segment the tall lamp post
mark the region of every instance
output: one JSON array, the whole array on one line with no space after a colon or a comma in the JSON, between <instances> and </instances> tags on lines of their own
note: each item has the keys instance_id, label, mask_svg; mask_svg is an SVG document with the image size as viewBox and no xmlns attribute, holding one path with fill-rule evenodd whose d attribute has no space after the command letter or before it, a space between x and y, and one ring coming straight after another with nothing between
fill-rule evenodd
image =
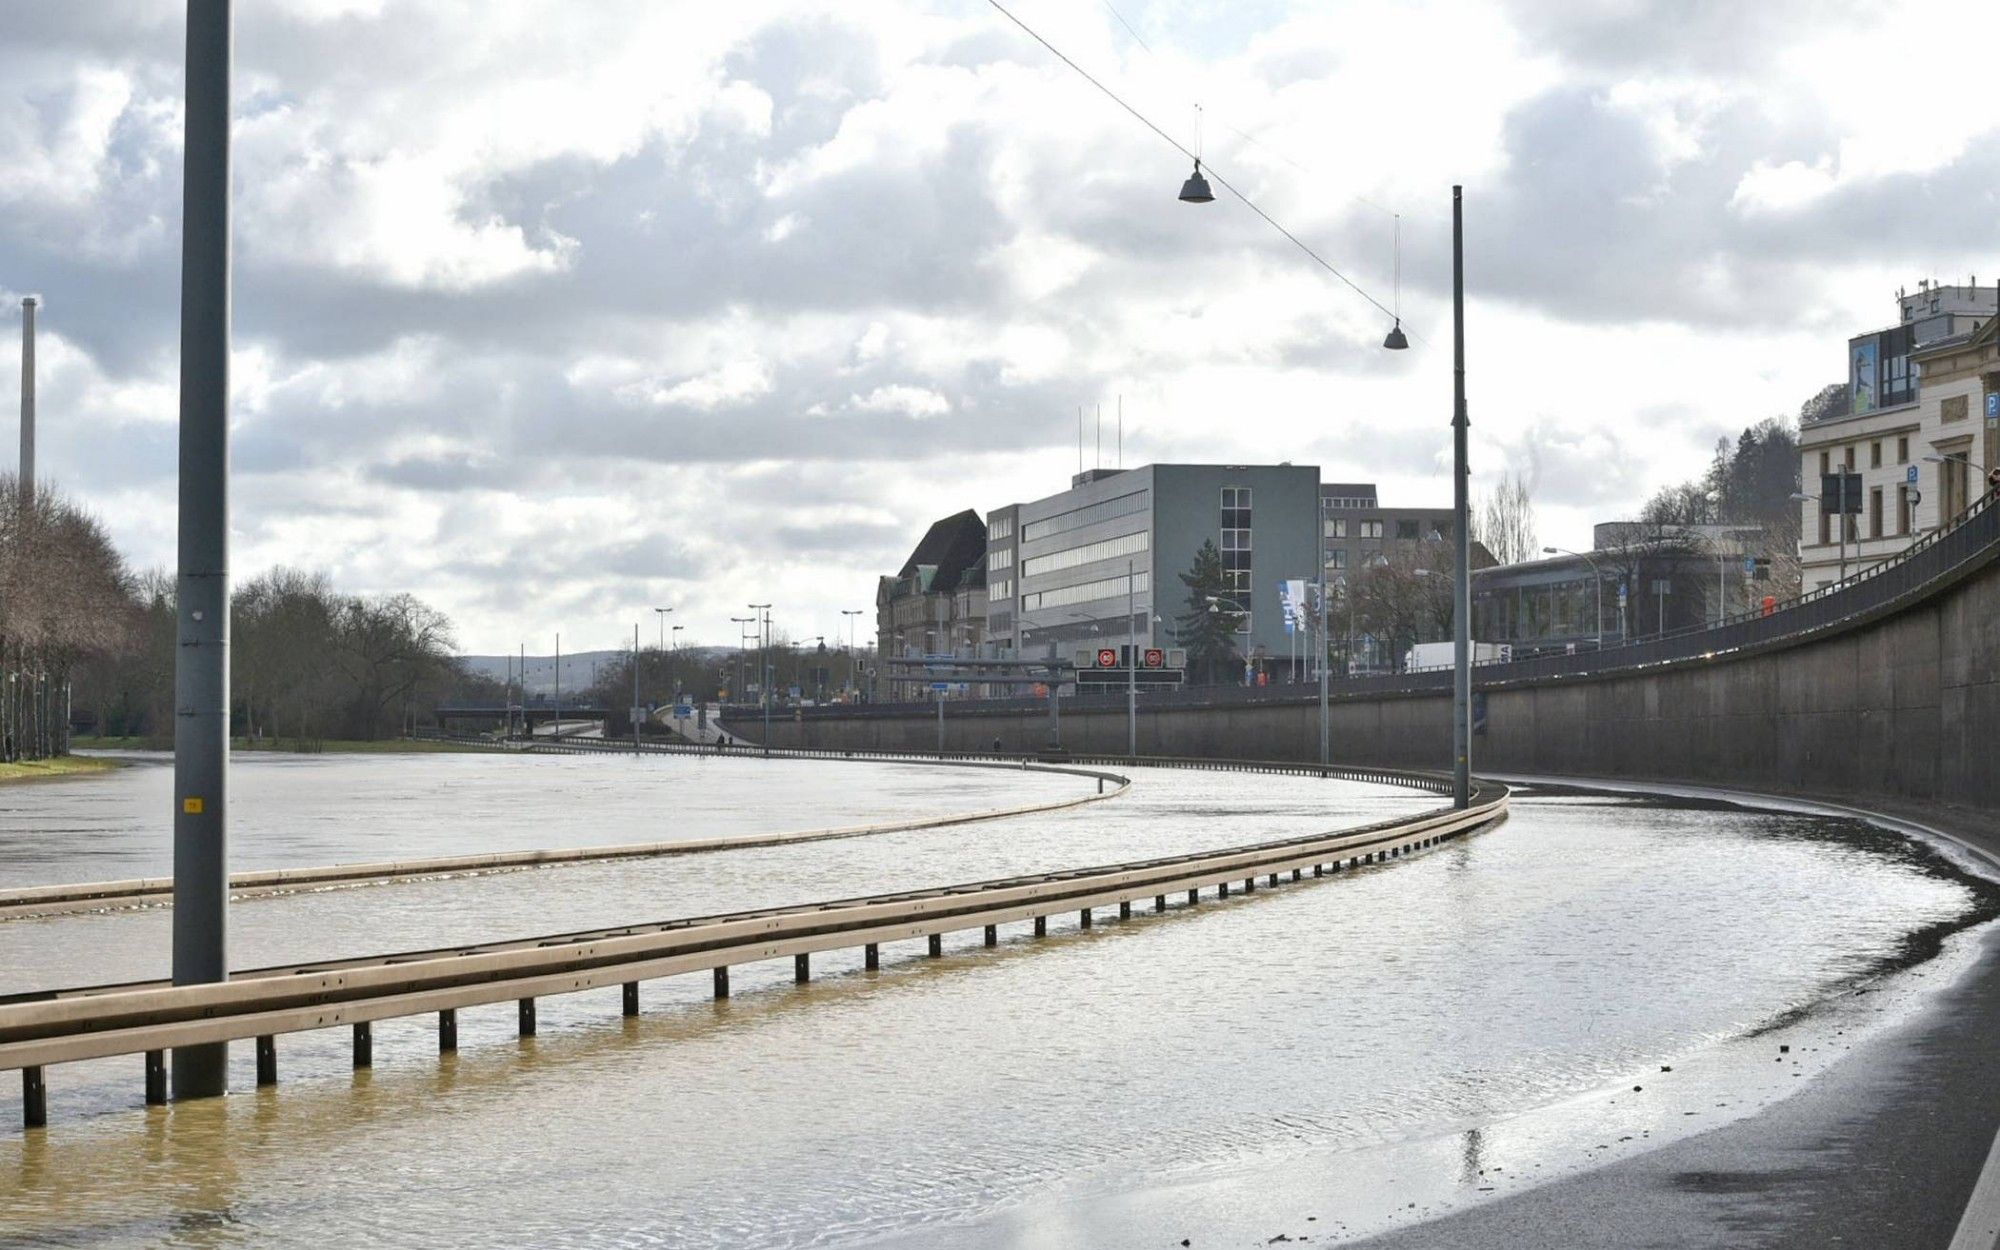
<instances>
[{"instance_id":1,"label":"tall lamp post","mask_svg":"<svg viewBox=\"0 0 2000 1250\"><path fill-rule=\"evenodd\" d=\"M739 625L739 654L736 696L740 700L744 693L747 644L749 633L745 626L755 621L754 617L743 618L731 617L731 622Z\"/></svg>"},{"instance_id":2,"label":"tall lamp post","mask_svg":"<svg viewBox=\"0 0 2000 1250\"><path fill-rule=\"evenodd\" d=\"M667 651L667 679L668 701L678 705L678 688L675 678L675 668L674 661L678 648L678 634L687 627L678 624L671 627L671 634Z\"/></svg>"},{"instance_id":3,"label":"tall lamp post","mask_svg":"<svg viewBox=\"0 0 2000 1250\"><path fill-rule=\"evenodd\" d=\"M230 109L232 54L231 0L190 0L186 19L178 527L178 651L175 670L174 882L171 969L176 986L227 981L227 776L229 745L228 421L231 281L230 223ZM172 1097L180 1099L222 1095L227 1089L227 1043L205 1043L172 1049Z\"/></svg>"},{"instance_id":4,"label":"tall lamp post","mask_svg":"<svg viewBox=\"0 0 2000 1250\"><path fill-rule=\"evenodd\" d=\"M1543 554L1566 554L1582 559L1592 570L1596 585L1596 626L1595 630L1597 650L1602 651L1604 642L1603 631L1604 614L1603 609L1603 573L1589 555L1580 552L1554 547L1543 547Z\"/></svg>"},{"instance_id":5,"label":"tall lamp post","mask_svg":"<svg viewBox=\"0 0 2000 1250\"><path fill-rule=\"evenodd\" d=\"M1453 241L1454 400L1452 422L1454 433L1454 540L1456 559L1454 602L1453 778L1455 806L1462 809L1470 805L1470 602L1467 446L1468 422L1465 397L1462 214L1462 185L1452 186ZM1184 183L1179 198L1188 203L1211 203L1214 197L1197 164L1193 176ZM1409 345L1398 318L1382 344L1385 350L1405 350Z\"/></svg>"},{"instance_id":6,"label":"tall lamp post","mask_svg":"<svg viewBox=\"0 0 2000 1250\"><path fill-rule=\"evenodd\" d=\"M753 612L762 614L760 630L760 678L763 714L763 754L768 757L770 751L772 700L769 651L771 630L770 603L754 604L747 605Z\"/></svg>"},{"instance_id":7,"label":"tall lamp post","mask_svg":"<svg viewBox=\"0 0 2000 1250\"><path fill-rule=\"evenodd\" d=\"M857 618L863 614L863 610L841 610L841 616L846 617L849 630L849 663L848 685L850 695L858 695L858 679L857 675L858 653L856 646L856 632Z\"/></svg>"},{"instance_id":8,"label":"tall lamp post","mask_svg":"<svg viewBox=\"0 0 2000 1250\"><path fill-rule=\"evenodd\" d=\"M660 629L660 648L663 652L666 648L666 616L674 611L673 607L655 607L651 609L655 612Z\"/></svg>"}]
</instances>

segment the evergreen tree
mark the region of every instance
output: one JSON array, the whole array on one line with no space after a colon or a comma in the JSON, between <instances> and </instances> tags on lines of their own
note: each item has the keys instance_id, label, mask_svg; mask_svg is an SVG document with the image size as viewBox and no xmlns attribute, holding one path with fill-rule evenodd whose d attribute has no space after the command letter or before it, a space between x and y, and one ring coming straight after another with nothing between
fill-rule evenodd
<instances>
[{"instance_id":1,"label":"evergreen tree","mask_svg":"<svg viewBox=\"0 0 2000 1250\"><path fill-rule=\"evenodd\" d=\"M1241 663L1234 639L1244 626L1245 614L1228 606L1233 600L1224 575L1221 554L1214 540L1208 540L1200 548L1189 571L1177 575L1188 590L1188 610L1178 618L1178 640L1188 653L1190 676L1196 682L1215 682L1224 674L1233 674Z\"/></svg>"}]
</instances>

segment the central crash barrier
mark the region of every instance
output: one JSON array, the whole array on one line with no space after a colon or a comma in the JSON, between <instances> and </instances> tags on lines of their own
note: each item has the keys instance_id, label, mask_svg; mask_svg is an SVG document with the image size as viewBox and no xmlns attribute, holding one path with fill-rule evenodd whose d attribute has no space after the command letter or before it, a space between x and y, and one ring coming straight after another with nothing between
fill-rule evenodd
<instances>
[{"instance_id":1,"label":"central crash barrier","mask_svg":"<svg viewBox=\"0 0 2000 1250\"><path fill-rule=\"evenodd\" d=\"M356 1068L372 1067L372 1022L436 1012L440 1052L456 1050L458 1009L513 1001L522 1036L536 1032L536 998L618 986L624 1015L637 1015L641 981L692 972L710 971L716 997L727 997L731 965L792 957L797 981L809 980L811 954L862 946L867 968L878 967L882 944L923 939L930 957L941 955L943 934L979 928L992 947L1002 923L1032 922L1036 937L1045 936L1049 916L1075 911L1081 927L1091 927L1094 909L1116 906L1122 919L1145 898L1161 913L1176 896L1195 906L1204 888L1226 898L1233 883L1253 892L1261 877L1268 887L1385 861L1454 840L1505 818L1509 791L1501 784L1482 780L1464 811L1449 808L1346 830L1199 853L876 896L470 946L252 970L221 983L181 986L152 982L45 991L0 998L0 1068L22 1072L23 1120L30 1129L47 1124L46 1066L136 1053L144 1056L146 1102L166 1102L167 1049L256 1039L258 1082L276 1083L278 1035L320 1028L350 1027Z\"/></svg>"}]
</instances>

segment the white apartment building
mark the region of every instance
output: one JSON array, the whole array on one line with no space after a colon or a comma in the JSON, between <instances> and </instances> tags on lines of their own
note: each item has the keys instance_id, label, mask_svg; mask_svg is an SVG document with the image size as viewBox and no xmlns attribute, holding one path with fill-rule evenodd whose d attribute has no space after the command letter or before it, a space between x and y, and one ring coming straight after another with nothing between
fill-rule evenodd
<instances>
[{"instance_id":1,"label":"white apartment building","mask_svg":"<svg viewBox=\"0 0 2000 1250\"><path fill-rule=\"evenodd\" d=\"M1898 292L1900 324L1849 340L1847 405L1800 428L1801 484L1813 500L1801 502L1800 555L1804 590L1815 590L1902 552L1923 535L1949 522L1984 493L1988 473L2000 460L2000 321L2000 287L1943 287L1926 282L1914 293ZM1842 517L1823 515L1819 499L1823 475L1841 472L1859 474L1858 511Z\"/></svg>"}]
</instances>

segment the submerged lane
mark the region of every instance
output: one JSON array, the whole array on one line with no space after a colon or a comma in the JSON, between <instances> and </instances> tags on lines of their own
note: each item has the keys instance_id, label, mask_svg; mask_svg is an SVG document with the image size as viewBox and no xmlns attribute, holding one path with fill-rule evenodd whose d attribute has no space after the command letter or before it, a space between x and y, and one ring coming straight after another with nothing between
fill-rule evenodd
<instances>
[{"instance_id":1,"label":"submerged lane","mask_svg":"<svg viewBox=\"0 0 2000 1250\"><path fill-rule=\"evenodd\" d=\"M1913 846L1843 821L1579 796L1527 794L1503 829L1389 866L1078 933L1067 922L1040 944L1011 928L995 953L963 934L941 962L889 950L881 973L860 972L858 951L815 961L820 980L798 989L778 964L740 969L735 1000L713 1004L696 977L647 984L643 1018L620 1022L615 996L543 1000L540 1037L520 1043L503 1009L464 1014L459 1056L439 1062L427 1021L378 1026L374 1072L350 1073L341 1037L285 1039L281 1089L141 1114L130 1063L54 1074L55 1132L0 1138L0 1229L58 1244L135 1245L167 1240L273 1239L476 1245L1104 1244L1105 1226L1071 1219L1123 1193L1200 1184L1325 1157L1354 1192L1388 1192L1426 1166L1460 1178L1465 1131L1489 1125L1481 1167L1525 1173L1574 1152L1558 1117L1540 1138L1507 1127L1646 1076L1645 1133L1682 1132L1685 1113L1725 1119L1703 1067L1733 1039L1819 1006L1908 953L1914 936L1984 915L1991 891ZM1174 773L1157 779L1201 815L1169 823L1164 806L1110 831L1081 824L1024 842L1003 826L929 846L947 880L988 875L977 865L1024 854L1143 854L1176 837L1206 846L1322 826L1308 803L1248 820L1228 814L1234 797L1282 779ZM595 889L660 899L831 896L888 838L713 857L699 880L634 882L636 864L605 874ZM236 909L326 929L346 908L400 934L465 914L454 892L496 900L520 882L584 881L583 869L265 901ZM30 922L96 944L150 917ZM573 927L592 894L581 886L545 913L543 928ZM1375 1227L1352 1205L1311 1230L1315 1239Z\"/></svg>"}]
</instances>

